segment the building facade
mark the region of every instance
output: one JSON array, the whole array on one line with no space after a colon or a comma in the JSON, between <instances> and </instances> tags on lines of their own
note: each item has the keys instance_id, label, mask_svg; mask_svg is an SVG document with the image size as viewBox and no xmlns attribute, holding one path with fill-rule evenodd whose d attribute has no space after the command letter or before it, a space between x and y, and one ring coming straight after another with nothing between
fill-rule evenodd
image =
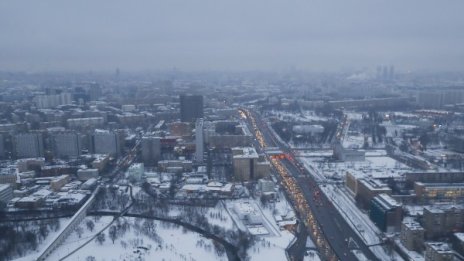
<instances>
[{"instance_id":1,"label":"building facade","mask_svg":"<svg viewBox=\"0 0 464 261\"><path fill-rule=\"evenodd\" d=\"M15 135L14 144L17 158L35 158L44 156L44 151L43 138L40 133L24 133Z\"/></svg>"},{"instance_id":2,"label":"building facade","mask_svg":"<svg viewBox=\"0 0 464 261\"><path fill-rule=\"evenodd\" d=\"M180 118L182 122L195 122L197 118L202 118L204 117L203 106L203 96L199 95L180 95Z\"/></svg>"}]
</instances>

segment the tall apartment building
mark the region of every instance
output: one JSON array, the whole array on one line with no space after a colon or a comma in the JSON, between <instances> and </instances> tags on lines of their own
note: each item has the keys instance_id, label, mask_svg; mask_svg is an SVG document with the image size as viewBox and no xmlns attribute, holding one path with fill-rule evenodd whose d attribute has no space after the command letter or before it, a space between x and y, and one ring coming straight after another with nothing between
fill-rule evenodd
<instances>
[{"instance_id":1,"label":"tall apartment building","mask_svg":"<svg viewBox=\"0 0 464 261\"><path fill-rule=\"evenodd\" d=\"M62 105L72 104L72 95L69 93L59 93L61 94L43 95L42 95L34 97L34 101L35 101L37 107L41 109L57 107L57 106Z\"/></svg>"},{"instance_id":2,"label":"tall apartment building","mask_svg":"<svg viewBox=\"0 0 464 261\"><path fill-rule=\"evenodd\" d=\"M198 119L197 119L196 123L195 132L195 161L200 163L203 162L204 154L204 123L202 118Z\"/></svg>"},{"instance_id":3,"label":"tall apartment building","mask_svg":"<svg viewBox=\"0 0 464 261\"><path fill-rule=\"evenodd\" d=\"M40 133L24 133L15 135L14 140L14 145L17 158L29 158L44 157L44 151L43 138Z\"/></svg>"},{"instance_id":4,"label":"tall apartment building","mask_svg":"<svg viewBox=\"0 0 464 261\"><path fill-rule=\"evenodd\" d=\"M79 134L75 132L59 132L51 134L52 140L52 144L54 155L59 158L74 157L78 157L81 152L81 140Z\"/></svg>"},{"instance_id":5,"label":"tall apartment building","mask_svg":"<svg viewBox=\"0 0 464 261\"><path fill-rule=\"evenodd\" d=\"M94 152L98 154L109 154L115 156L119 155L119 149L120 147L118 135L114 132L106 130L102 130L96 129L93 135L93 138Z\"/></svg>"},{"instance_id":6,"label":"tall apartment building","mask_svg":"<svg viewBox=\"0 0 464 261\"><path fill-rule=\"evenodd\" d=\"M142 158L144 162L147 166L151 166L158 162L161 156L161 148L160 137L150 136L143 136L141 142Z\"/></svg>"},{"instance_id":7,"label":"tall apartment building","mask_svg":"<svg viewBox=\"0 0 464 261\"><path fill-rule=\"evenodd\" d=\"M180 118L182 122L194 122L199 118L203 118L204 115L203 110L203 96L199 95L181 95L180 98Z\"/></svg>"}]
</instances>

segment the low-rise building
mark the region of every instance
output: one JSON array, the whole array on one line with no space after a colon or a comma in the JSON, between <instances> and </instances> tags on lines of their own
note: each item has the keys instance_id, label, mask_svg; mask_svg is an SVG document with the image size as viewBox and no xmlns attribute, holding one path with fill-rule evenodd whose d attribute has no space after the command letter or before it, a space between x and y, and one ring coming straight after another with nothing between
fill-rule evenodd
<instances>
[{"instance_id":1,"label":"low-rise building","mask_svg":"<svg viewBox=\"0 0 464 261\"><path fill-rule=\"evenodd\" d=\"M414 187L415 193L418 198L423 200L430 199L451 199L464 198L464 183L431 183L415 182Z\"/></svg>"},{"instance_id":2,"label":"low-rise building","mask_svg":"<svg viewBox=\"0 0 464 261\"><path fill-rule=\"evenodd\" d=\"M449 245L443 242L428 242L424 245L426 246L425 257L425 261L453 261L454 259L454 254Z\"/></svg>"},{"instance_id":3,"label":"low-rise building","mask_svg":"<svg viewBox=\"0 0 464 261\"><path fill-rule=\"evenodd\" d=\"M97 169L100 173L106 167L109 161L109 157L110 158L108 154L97 154L96 153L95 158L91 165L92 165L92 168Z\"/></svg>"},{"instance_id":4,"label":"low-rise building","mask_svg":"<svg viewBox=\"0 0 464 261\"><path fill-rule=\"evenodd\" d=\"M371 201L374 197L380 194L386 194L390 195L391 193L391 189L387 186L388 185L379 181L379 180L367 178L363 178L358 180L357 192L355 196L355 198L357 202L360 206L364 208L368 208Z\"/></svg>"},{"instance_id":5,"label":"low-rise building","mask_svg":"<svg viewBox=\"0 0 464 261\"><path fill-rule=\"evenodd\" d=\"M80 181L85 181L94 178L98 178L99 173L98 169L90 168L88 169L79 169L77 172L77 176Z\"/></svg>"},{"instance_id":6,"label":"low-rise building","mask_svg":"<svg viewBox=\"0 0 464 261\"><path fill-rule=\"evenodd\" d=\"M55 177L55 178L51 180L50 184L50 188L54 191L56 192L58 191L66 184L70 181L70 176L68 175L60 175L62 176Z\"/></svg>"},{"instance_id":7,"label":"low-rise building","mask_svg":"<svg viewBox=\"0 0 464 261\"><path fill-rule=\"evenodd\" d=\"M365 151L358 150L352 149L347 149L343 147L341 143L338 143L334 145L333 152L333 156L337 159L341 161L364 161L365 159Z\"/></svg>"},{"instance_id":8,"label":"low-rise building","mask_svg":"<svg viewBox=\"0 0 464 261\"><path fill-rule=\"evenodd\" d=\"M459 205L451 205L453 206L437 207L425 207L423 211L423 225L426 231L426 239L434 239L448 235L455 231L463 231L464 227L464 207Z\"/></svg>"},{"instance_id":9,"label":"low-rise building","mask_svg":"<svg viewBox=\"0 0 464 261\"><path fill-rule=\"evenodd\" d=\"M401 227L401 231L400 238L401 242L409 251L413 251L420 252L423 250L424 246L424 237L425 231L423 227L417 222L411 219L405 219L402 223Z\"/></svg>"},{"instance_id":10,"label":"low-rise building","mask_svg":"<svg viewBox=\"0 0 464 261\"><path fill-rule=\"evenodd\" d=\"M186 160L163 160L158 162L158 167L159 167L161 171L166 171L171 168L179 168L181 171L186 172L192 171L193 164L192 161Z\"/></svg>"}]
</instances>

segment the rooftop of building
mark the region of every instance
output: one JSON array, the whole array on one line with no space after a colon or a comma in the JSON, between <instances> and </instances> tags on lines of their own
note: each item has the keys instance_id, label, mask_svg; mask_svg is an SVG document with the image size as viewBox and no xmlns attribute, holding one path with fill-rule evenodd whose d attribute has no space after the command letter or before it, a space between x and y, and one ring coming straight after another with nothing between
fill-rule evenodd
<instances>
[{"instance_id":1,"label":"rooftop of building","mask_svg":"<svg viewBox=\"0 0 464 261\"><path fill-rule=\"evenodd\" d=\"M381 181L374 179L366 178L362 178L364 179L360 179L359 182L362 183L371 190L377 190L381 191L386 190L390 190L390 189L387 184L381 182Z\"/></svg>"},{"instance_id":2,"label":"rooftop of building","mask_svg":"<svg viewBox=\"0 0 464 261\"><path fill-rule=\"evenodd\" d=\"M414 183L420 186L424 186L428 188L437 188L435 189L441 188L448 189L453 188L457 188L464 189L464 183L428 183L420 182L416 182Z\"/></svg>"},{"instance_id":3,"label":"rooftop of building","mask_svg":"<svg viewBox=\"0 0 464 261\"><path fill-rule=\"evenodd\" d=\"M2 191L9 188L11 186L8 184L0 184L0 191Z\"/></svg>"},{"instance_id":4,"label":"rooftop of building","mask_svg":"<svg viewBox=\"0 0 464 261\"><path fill-rule=\"evenodd\" d=\"M464 210L464 205L456 204L445 204L443 205L436 205L428 206L424 207L424 211L426 210L431 213L439 214L441 213L445 213L445 212L453 209Z\"/></svg>"},{"instance_id":5,"label":"rooftop of building","mask_svg":"<svg viewBox=\"0 0 464 261\"><path fill-rule=\"evenodd\" d=\"M424 230L424 229L420 224L420 223L411 218L405 218L402 223L410 230Z\"/></svg>"},{"instance_id":6,"label":"rooftop of building","mask_svg":"<svg viewBox=\"0 0 464 261\"><path fill-rule=\"evenodd\" d=\"M453 253L453 252L448 244L443 242L427 242L426 244L431 248L437 252L440 253Z\"/></svg>"},{"instance_id":7,"label":"rooftop of building","mask_svg":"<svg viewBox=\"0 0 464 261\"><path fill-rule=\"evenodd\" d=\"M460 232L452 234L462 243L464 243L464 234L463 232Z\"/></svg>"},{"instance_id":8,"label":"rooftop of building","mask_svg":"<svg viewBox=\"0 0 464 261\"><path fill-rule=\"evenodd\" d=\"M381 204L384 209L391 209L399 207L401 207L401 204L399 203L394 199L390 196L386 194L380 194L373 199L380 204Z\"/></svg>"},{"instance_id":9,"label":"rooftop of building","mask_svg":"<svg viewBox=\"0 0 464 261\"><path fill-rule=\"evenodd\" d=\"M232 157L237 158L258 158L259 156L255 148L251 147L236 147L231 149L234 151L240 151L240 154L237 154Z\"/></svg>"}]
</instances>

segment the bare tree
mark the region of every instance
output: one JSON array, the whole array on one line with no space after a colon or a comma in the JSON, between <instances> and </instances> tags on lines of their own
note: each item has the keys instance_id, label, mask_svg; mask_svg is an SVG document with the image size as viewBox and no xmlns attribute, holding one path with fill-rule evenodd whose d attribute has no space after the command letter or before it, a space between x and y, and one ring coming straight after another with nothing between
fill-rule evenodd
<instances>
[{"instance_id":1,"label":"bare tree","mask_svg":"<svg viewBox=\"0 0 464 261\"><path fill-rule=\"evenodd\" d=\"M102 231L102 233L99 233L96 238L96 241L101 245L104 243L106 238L105 239L105 235Z\"/></svg>"},{"instance_id":2,"label":"bare tree","mask_svg":"<svg viewBox=\"0 0 464 261\"><path fill-rule=\"evenodd\" d=\"M117 237L117 227L113 225L113 226L110 227L109 232L109 236L111 239L113 244Z\"/></svg>"},{"instance_id":3,"label":"bare tree","mask_svg":"<svg viewBox=\"0 0 464 261\"><path fill-rule=\"evenodd\" d=\"M83 233L84 232L82 226L81 228L80 226L76 228L76 233L77 233L79 238L81 238L81 237Z\"/></svg>"},{"instance_id":4,"label":"bare tree","mask_svg":"<svg viewBox=\"0 0 464 261\"><path fill-rule=\"evenodd\" d=\"M94 228L95 225L93 221L92 220L88 220L86 223L87 228L92 232Z\"/></svg>"}]
</instances>

